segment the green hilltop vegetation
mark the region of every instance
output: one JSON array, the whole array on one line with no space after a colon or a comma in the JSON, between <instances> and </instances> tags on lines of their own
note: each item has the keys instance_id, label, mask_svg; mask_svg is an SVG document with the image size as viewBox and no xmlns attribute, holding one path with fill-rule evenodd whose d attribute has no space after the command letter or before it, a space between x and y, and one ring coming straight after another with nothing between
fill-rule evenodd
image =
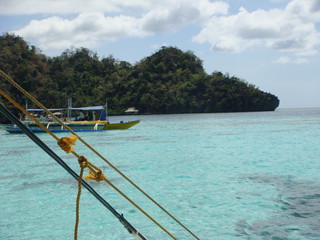
<instances>
[{"instance_id":1,"label":"green hilltop vegetation","mask_svg":"<svg viewBox=\"0 0 320 240\"><path fill-rule=\"evenodd\" d=\"M74 106L103 105L108 98L109 110L111 114L122 114L129 107L136 107L143 114L197 113L230 112L257 111L273 111L279 106L279 99L270 93L263 92L253 85L236 77L218 72L207 74L204 70L201 60L191 51L184 52L175 47L163 47L150 56L146 57L134 64L116 59L111 55L101 59L93 52L86 48L67 49L58 57L46 57L36 46L31 46L21 37L5 33L0 38L0 69L10 76L48 108L59 107L66 107L68 96L72 96ZM21 104L25 104L25 99L15 88L10 86L5 80L1 79L0 88L14 97L18 97Z\"/></svg>"}]
</instances>

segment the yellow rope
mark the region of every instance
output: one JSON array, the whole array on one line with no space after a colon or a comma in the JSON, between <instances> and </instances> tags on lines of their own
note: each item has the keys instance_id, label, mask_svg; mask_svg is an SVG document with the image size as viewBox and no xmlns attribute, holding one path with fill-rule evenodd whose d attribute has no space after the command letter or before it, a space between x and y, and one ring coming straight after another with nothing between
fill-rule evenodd
<instances>
[{"instance_id":1,"label":"yellow rope","mask_svg":"<svg viewBox=\"0 0 320 240\"><path fill-rule=\"evenodd\" d=\"M77 240L78 227L79 221L79 210L81 190L81 184L84 168L88 167L90 170L89 175L84 178L87 180L94 180L98 182L103 181L107 183L134 206L159 227L171 237L171 238L175 239L177 238L161 225L145 211L138 205L107 179L100 169L93 165L84 157L80 156L78 159L81 169L80 176L78 182L78 193L76 203L76 219L75 228L74 239ZM74 149L71 148L71 145L75 145L75 142L77 138L73 137L64 137L59 140L58 143L61 148L68 153L73 152L74 154Z\"/></svg>"},{"instance_id":2,"label":"yellow rope","mask_svg":"<svg viewBox=\"0 0 320 240\"><path fill-rule=\"evenodd\" d=\"M149 195L144 191L137 185L128 177L123 173L109 161L105 158L85 141L79 136L70 128L65 124L43 105L38 101L30 94L26 91L18 84L2 71L0 69L0 75L1 75L21 92L26 96L33 102L41 108L50 116L55 120L61 124L67 130L74 135L86 146L104 161L131 184L151 201L169 216L188 232L194 237L199 240L201 239L198 237L190 230L170 213L162 206ZM20 110L27 115L33 120L41 127L47 132L57 140L60 140L52 133L50 134L50 130L47 131L45 126L44 126L32 116L28 113L20 106ZM79 157L73 150L72 152L75 156L79 158ZM114 186L115 188L114 184L109 186Z\"/></svg>"},{"instance_id":3,"label":"yellow rope","mask_svg":"<svg viewBox=\"0 0 320 240\"><path fill-rule=\"evenodd\" d=\"M10 102L19 109L30 118L34 121L43 129L53 137L58 140L58 144L62 149L68 153L72 152L73 154L77 155L74 151L74 150L71 146L71 145L75 145L75 141L77 140L77 136L67 137L62 138L60 139L55 135L40 122L32 115L28 112L16 102L13 99L0 89L0 94L2 95ZM81 169L78 181L78 192L76 202L76 217L74 235L74 239L77 240L78 236L79 214L80 200L81 190L81 186L84 169L89 165L84 157L78 157L80 166Z\"/></svg>"},{"instance_id":4,"label":"yellow rope","mask_svg":"<svg viewBox=\"0 0 320 240\"><path fill-rule=\"evenodd\" d=\"M64 137L58 140L58 145L67 153L73 152L74 150L71 145L75 145L75 143L78 138L77 136L73 136L69 137Z\"/></svg>"},{"instance_id":5,"label":"yellow rope","mask_svg":"<svg viewBox=\"0 0 320 240\"><path fill-rule=\"evenodd\" d=\"M98 172L90 170L89 173L89 175L84 178L87 180L94 180L98 182L102 181L106 179L106 176L100 171L96 171Z\"/></svg>"},{"instance_id":6,"label":"yellow rope","mask_svg":"<svg viewBox=\"0 0 320 240\"><path fill-rule=\"evenodd\" d=\"M0 89L0 94L2 95L10 102L20 110L27 116L39 125L40 127L54 138L57 140L59 140L60 139L56 136L40 122L32 115L28 112L19 104L15 101L8 95Z\"/></svg>"},{"instance_id":7,"label":"yellow rope","mask_svg":"<svg viewBox=\"0 0 320 240\"><path fill-rule=\"evenodd\" d=\"M80 203L81 191L82 181L84 170L88 165L88 162L86 158L82 156L78 159L80 167L80 172L78 182L78 190L76 202L76 217L74 233L74 240L77 240L78 238L78 229L80 218Z\"/></svg>"},{"instance_id":8,"label":"yellow rope","mask_svg":"<svg viewBox=\"0 0 320 240\"><path fill-rule=\"evenodd\" d=\"M106 176L102 174L102 170L95 166L88 161L87 160L86 165L90 170L89 175L85 179L91 179L95 180L99 182L102 180L106 181L107 183L119 193L138 209L147 217L158 226L171 237L174 239L177 239L173 235L160 224L155 220L133 201L128 197L120 190L108 180L104 177ZM58 143L61 148L65 151L74 155L80 160L80 157L74 150L70 151L71 145L75 144L76 139L74 136L70 137L65 137L60 139L55 135L48 129L37 120L16 102L10 97L6 94L0 89L0 93L8 99L12 103L17 107L23 111L29 117L36 120L36 122L46 130L52 136L56 139L58 139ZM76 213L75 236L75 240L77 236L77 232L79 221L79 208L81 189L78 188L78 192L76 204ZM82 177L83 176L79 177L78 187L79 185L79 181L81 185ZM81 170L80 174L83 175L83 170Z\"/></svg>"},{"instance_id":9,"label":"yellow rope","mask_svg":"<svg viewBox=\"0 0 320 240\"><path fill-rule=\"evenodd\" d=\"M173 239L177 239L176 237L167 230L161 225L153 218L146 212L133 201L127 196L119 189L114 185L107 179L103 180L106 182L113 188L121 195L126 199L141 212L146 216L160 228L166 233Z\"/></svg>"}]
</instances>

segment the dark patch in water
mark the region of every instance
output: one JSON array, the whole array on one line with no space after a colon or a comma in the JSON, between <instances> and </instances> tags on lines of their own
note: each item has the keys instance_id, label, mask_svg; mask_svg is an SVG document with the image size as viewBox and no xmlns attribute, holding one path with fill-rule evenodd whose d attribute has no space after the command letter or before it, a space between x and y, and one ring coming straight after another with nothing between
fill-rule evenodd
<instances>
[{"instance_id":1,"label":"dark patch in water","mask_svg":"<svg viewBox=\"0 0 320 240\"><path fill-rule=\"evenodd\" d=\"M73 183L71 178L62 178L60 179L54 179L56 180L48 179L44 179L40 181L34 182L35 181L26 182L28 181L22 182L21 183L21 184L15 187L14 190L20 190L18 191L32 189L38 189L40 185L41 186L43 187L44 186L49 187L55 185L60 185L64 184L71 185L76 185L76 183L74 180L75 183Z\"/></svg>"},{"instance_id":2,"label":"dark patch in water","mask_svg":"<svg viewBox=\"0 0 320 240\"><path fill-rule=\"evenodd\" d=\"M17 175L15 174L10 174L6 175L0 175L0 180L2 180L9 179L9 180L13 179L17 179ZM34 174L30 173L23 173L25 174L21 174L20 173L19 178L30 178L34 176Z\"/></svg>"},{"instance_id":3,"label":"dark patch in water","mask_svg":"<svg viewBox=\"0 0 320 240\"><path fill-rule=\"evenodd\" d=\"M258 237L264 240L282 240L297 239L296 236L300 236L306 239L315 240L320 240L320 184L315 182L305 181L298 181L295 177L289 176L252 176L248 178L255 182L269 184L276 187L279 192L275 199L275 205L279 205L280 211L267 219L250 223L245 220L237 222L236 226L236 230L239 236L245 237L245 239L252 239ZM295 237L291 238L294 233Z\"/></svg>"}]
</instances>

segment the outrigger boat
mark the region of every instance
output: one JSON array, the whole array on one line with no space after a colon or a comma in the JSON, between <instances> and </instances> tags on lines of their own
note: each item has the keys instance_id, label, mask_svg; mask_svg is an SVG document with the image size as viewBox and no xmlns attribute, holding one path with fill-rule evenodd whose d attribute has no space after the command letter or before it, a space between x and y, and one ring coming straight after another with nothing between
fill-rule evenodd
<instances>
[{"instance_id":1,"label":"outrigger boat","mask_svg":"<svg viewBox=\"0 0 320 240\"><path fill-rule=\"evenodd\" d=\"M176 223L178 224L191 235L198 240L201 240L195 234L170 213L154 199L149 195L114 165L99 153L88 143L67 126L64 121L62 121L27 92L19 85L3 72L0 69L0 75L12 84L21 92L41 108L53 119L65 127L73 135L60 138L51 131L7 94L0 89L0 94L8 100L12 104L41 127L46 132L55 139L62 150L75 156L78 161L80 169L79 175L44 142L32 132L30 128L13 114L0 101L0 113L4 115L10 121L15 124L37 145L62 167L78 182L78 191L76 201L76 217L74 231L74 239L78 240L78 233L80 213L80 204L81 188L84 187L108 210L113 214L130 234L137 240L147 240L147 238L126 219L123 214L120 213L103 198L89 183L90 180L94 180L97 182L105 182L120 195L128 201L146 217L161 229L165 233L173 239L179 239L163 226L148 213L144 210L132 199L122 191L109 179L103 174L102 169L95 165L84 156L78 154L72 146L75 145L75 141L78 139L80 141L102 160L112 169L116 172L133 187L142 194ZM88 171L88 176L84 175L84 171Z\"/></svg>"},{"instance_id":2,"label":"outrigger boat","mask_svg":"<svg viewBox=\"0 0 320 240\"><path fill-rule=\"evenodd\" d=\"M100 131L109 130L124 130L129 128L139 123L141 121L139 120L124 122L122 121L118 123L110 123L108 120L107 108L107 104L103 106L79 107L75 108L71 107L71 100L68 100L69 108L64 108L48 109L54 113L54 115L61 119L65 124L67 126L76 132ZM52 118L46 116L42 109L25 109L29 112L34 116L48 129L53 132L69 132L66 128ZM32 132L39 133L46 132L38 126L35 122L30 119L26 117L22 121ZM10 133L24 133L17 125L13 124L6 126L6 131ZM71 116L75 114L78 116Z\"/></svg>"}]
</instances>

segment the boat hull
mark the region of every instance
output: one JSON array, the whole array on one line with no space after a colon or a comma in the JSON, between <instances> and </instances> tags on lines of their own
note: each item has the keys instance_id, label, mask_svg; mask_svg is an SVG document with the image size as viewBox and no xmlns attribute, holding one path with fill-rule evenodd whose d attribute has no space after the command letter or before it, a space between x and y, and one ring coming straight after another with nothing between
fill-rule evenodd
<instances>
[{"instance_id":1,"label":"boat hull","mask_svg":"<svg viewBox=\"0 0 320 240\"><path fill-rule=\"evenodd\" d=\"M136 120L134 121L123 122L115 123L111 123L107 121L94 121L96 123L103 124L103 126L102 130L123 130L128 129L137 124L140 123L140 120ZM86 124L92 123L93 121L66 121L69 123L80 123L85 125Z\"/></svg>"},{"instance_id":2,"label":"boat hull","mask_svg":"<svg viewBox=\"0 0 320 240\"><path fill-rule=\"evenodd\" d=\"M139 123L140 121L141 120L138 120L134 121L125 122L115 123L106 123L103 128L103 130L124 130L130 128L135 125Z\"/></svg>"},{"instance_id":3,"label":"boat hull","mask_svg":"<svg viewBox=\"0 0 320 240\"><path fill-rule=\"evenodd\" d=\"M102 131L104 126L104 124L98 123L86 123L88 124L80 123L64 123L75 132L85 132L98 131ZM47 123L49 124L44 124L48 130L49 129L52 132L68 132L68 129L65 128L58 123ZM29 129L30 130L35 133L45 133L46 131L35 124L30 124L26 125ZM6 127L6 131L10 133L23 133L23 131L18 127L14 125L12 125Z\"/></svg>"},{"instance_id":4,"label":"boat hull","mask_svg":"<svg viewBox=\"0 0 320 240\"><path fill-rule=\"evenodd\" d=\"M140 119L135 121L115 123L109 123L106 121L68 121L64 123L75 132L90 132L94 131L117 130L124 130L129 128L139 123ZM65 128L58 123L52 122L48 122L50 123L45 123L46 128L55 133L60 132L68 132L68 129ZM37 124L33 123L31 124L26 124L29 129L30 130L35 133L45 133L46 131L38 126ZM9 125L11 126L6 126L6 131L10 133L23 133L23 131L18 127L14 125Z\"/></svg>"}]
</instances>

